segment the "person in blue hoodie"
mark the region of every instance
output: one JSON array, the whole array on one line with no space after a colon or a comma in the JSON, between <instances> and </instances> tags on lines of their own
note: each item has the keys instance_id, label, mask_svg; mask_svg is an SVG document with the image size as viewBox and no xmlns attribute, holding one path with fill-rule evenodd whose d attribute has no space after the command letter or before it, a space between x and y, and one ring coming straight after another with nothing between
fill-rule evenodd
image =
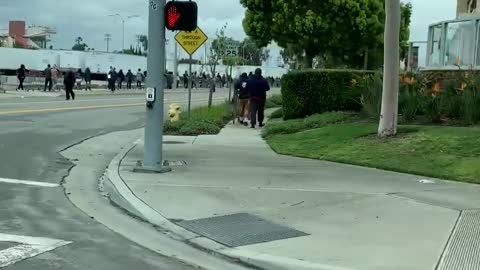
<instances>
[{"instance_id":1,"label":"person in blue hoodie","mask_svg":"<svg viewBox=\"0 0 480 270\"><path fill-rule=\"evenodd\" d=\"M267 92L271 89L266 79L262 75L262 70L259 68L257 68L252 78L247 81L247 90L249 95L250 109L250 120L251 128L256 128L257 118L258 116L258 122L260 127L264 127L264 114Z\"/></svg>"}]
</instances>

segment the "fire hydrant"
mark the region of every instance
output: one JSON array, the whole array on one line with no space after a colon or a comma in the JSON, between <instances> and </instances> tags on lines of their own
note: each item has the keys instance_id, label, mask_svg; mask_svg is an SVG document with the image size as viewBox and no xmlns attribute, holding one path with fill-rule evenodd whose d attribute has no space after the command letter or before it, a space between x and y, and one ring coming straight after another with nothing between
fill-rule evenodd
<instances>
[{"instance_id":1,"label":"fire hydrant","mask_svg":"<svg viewBox=\"0 0 480 270\"><path fill-rule=\"evenodd\" d=\"M178 104L174 103L170 105L169 113L168 111L169 117L171 122L176 122L180 120L181 110L180 106Z\"/></svg>"}]
</instances>

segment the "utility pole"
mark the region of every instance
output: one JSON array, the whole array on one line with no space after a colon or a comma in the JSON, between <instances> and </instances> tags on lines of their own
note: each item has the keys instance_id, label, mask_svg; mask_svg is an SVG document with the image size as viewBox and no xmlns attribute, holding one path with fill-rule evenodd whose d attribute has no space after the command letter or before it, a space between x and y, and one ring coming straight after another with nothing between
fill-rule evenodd
<instances>
[{"instance_id":1,"label":"utility pole","mask_svg":"<svg viewBox=\"0 0 480 270\"><path fill-rule=\"evenodd\" d=\"M177 86L178 68L178 44L176 40L174 42L174 71L173 69L174 82L173 89L176 90L177 90Z\"/></svg>"},{"instance_id":2,"label":"utility pole","mask_svg":"<svg viewBox=\"0 0 480 270\"><path fill-rule=\"evenodd\" d=\"M109 51L109 44L112 38L111 39L111 34L107 34L109 33L105 34L105 40L107 43L107 54Z\"/></svg>"},{"instance_id":3,"label":"utility pole","mask_svg":"<svg viewBox=\"0 0 480 270\"><path fill-rule=\"evenodd\" d=\"M165 10L166 0L149 0L148 37L150 43L148 48L147 69L147 93L153 89L154 95L149 97L154 101L147 102L146 117L146 124L144 138L144 158L142 166L134 169L134 171L139 172L161 173L171 171L170 167L165 167L163 161L163 134L164 112L164 97L165 77L163 76L165 72L165 31Z\"/></svg>"},{"instance_id":4,"label":"utility pole","mask_svg":"<svg viewBox=\"0 0 480 270\"><path fill-rule=\"evenodd\" d=\"M192 56L190 53L189 58L189 70L188 87L188 114L187 114L189 119L191 115L191 105L192 87L193 82L192 69Z\"/></svg>"},{"instance_id":5,"label":"utility pole","mask_svg":"<svg viewBox=\"0 0 480 270\"><path fill-rule=\"evenodd\" d=\"M385 0L386 22L385 21L384 47L384 67L383 86L382 103L378 135L381 137L395 136L397 132L398 110L399 79L398 79L400 67L399 52L400 20L401 20L400 10L400 0Z\"/></svg>"}]
</instances>

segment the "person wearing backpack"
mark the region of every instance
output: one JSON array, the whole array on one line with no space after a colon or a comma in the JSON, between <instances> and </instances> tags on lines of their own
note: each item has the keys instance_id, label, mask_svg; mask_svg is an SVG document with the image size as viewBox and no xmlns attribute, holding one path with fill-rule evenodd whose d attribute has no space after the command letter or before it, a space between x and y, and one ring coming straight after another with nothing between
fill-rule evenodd
<instances>
[{"instance_id":1,"label":"person wearing backpack","mask_svg":"<svg viewBox=\"0 0 480 270\"><path fill-rule=\"evenodd\" d=\"M247 86L248 77L247 73L242 73L239 78L236 82L234 86L235 92L237 96L238 100L238 113L239 111L238 119L239 123L248 126L248 118L249 120L248 114L249 96Z\"/></svg>"}]
</instances>

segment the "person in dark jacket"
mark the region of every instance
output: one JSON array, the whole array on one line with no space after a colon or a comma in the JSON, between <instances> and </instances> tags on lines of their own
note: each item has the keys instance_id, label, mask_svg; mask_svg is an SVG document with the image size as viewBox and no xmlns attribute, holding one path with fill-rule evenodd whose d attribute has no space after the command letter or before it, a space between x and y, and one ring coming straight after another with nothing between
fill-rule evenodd
<instances>
[{"instance_id":1,"label":"person in dark jacket","mask_svg":"<svg viewBox=\"0 0 480 270\"><path fill-rule=\"evenodd\" d=\"M267 81L262 75L262 70L259 68L255 70L255 74L247 82L247 90L249 94L250 108L250 120L251 128L256 128L257 116L258 118L258 122L260 127L264 127L264 113L266 98L266 92L270 90L270 87Z\"/></svg>"},{"instance_id":2,"label":"person in dark jacket","mask_svg":"<svg viewBox=\"0 0 480 270\"><path fill-rule=\"evenodd\" d=\"M110 89L113 93L114 92L116 87L116 83L118 75L115 68L112 68L110 72L109 71L110 83Z\"/></svg>"},{"instance_id":3,"label":"person in dark jacket","mask_svg":"<svg viewBox=\"0 0 480 270\"><path fill-rule=\"evenodd\" d=\"M25 67L25 65L21 64L20 68L17 71L17 77L19 81L19 85L16 90L24 90L24 86L23 84L28 72L29 72Z\"/></svg>"},{"instance_id":4,"label":"person in dark jacket","mask_svg":"<svg viewBox=\"0 0 480 270\"><path fill-rule=\"evenodd\" d=\"M125 80L125 76L122 69L120 69L120 71L118 73L118 79L117 77L118 84L118 88L121 89L122 89L122 84Z\"/></svg>"},{"instance_id":5,"label":"person in dark jacket","mask_svg":"<svg viewBox=\"0 0 480 270\"><path fill-rule=\"evenodd\" d=\"M91 71L88 66L85 70L84 75L85 82L86 86L86 91L91 90L89 91L93 90L91 88L91 84L92 76Z\"/></svg>"},{"instance_id":6,"label":"person in dark jacket","mask_svg":"<svg viewBox=\"0 0 480 270\"><path fill-rule=\"evenodd\" d=\"M234 87L239 103L238 102L239 107L238 109L239 113L238 117L239 123L244 124L246 127L248 124L248 113L249 95L247 89L247 85L248 77L247 73L243 73L235 83Z\"/></svg>"},{"instance_id":7,"label":"person in dark jacket","mask_svg":"<svg viewBox=\"0 0 480 270\"><path fill-rule=\"evenodd\" d=\"M126 74L127 89L132 89L132 81L133 83L134 76L131 70L129 69Z\"/></svg>"},{"instance_id":8,"label":"person in dark jacket","mask_svg":"<svg viewBox=\"0 0 480 270\"><path fill-rule=\"evenodd\" d=\"M75 95L73 91L73 88L75 84L75 80L76 80L74 72L71 70L69 71L68 71L64 78L64 82L66 93L66 100L70 100L70 95L73 101L75 99Z\"/></svg>"},{"instance_id":9,"label":"person in dark jacket","mask_svg":"<svg viewBox=\"0 0 480 270\"><path fill-rule=\"evenodd\" d=\"M45 78L45 82L44 91L46 91L48 86L49 91L52 91L53 84L52 77L51 65L49 63L47 67L44 71Z\"/></svg>"}]
</instances>

